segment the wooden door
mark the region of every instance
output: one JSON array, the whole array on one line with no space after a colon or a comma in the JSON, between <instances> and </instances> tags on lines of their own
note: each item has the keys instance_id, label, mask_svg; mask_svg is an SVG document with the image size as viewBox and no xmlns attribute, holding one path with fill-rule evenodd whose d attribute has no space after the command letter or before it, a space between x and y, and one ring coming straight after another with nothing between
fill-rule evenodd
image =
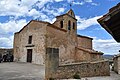
<instances>
[{"instance_id":1,"label":"wooden door","mask_svg":"<svg viewBox=\"0 0 120 80\"><path fill-rule=\"evenodd\" d=\"M31 64L32 60L32 49L27 49L27 62L30 62Z\"/></svg>"}]
</instances>

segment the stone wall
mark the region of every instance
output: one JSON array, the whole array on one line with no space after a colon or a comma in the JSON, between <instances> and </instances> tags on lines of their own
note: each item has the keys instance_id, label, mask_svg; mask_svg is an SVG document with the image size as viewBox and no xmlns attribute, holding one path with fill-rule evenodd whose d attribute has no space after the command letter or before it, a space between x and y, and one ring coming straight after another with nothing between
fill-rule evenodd
<instances>
[{"instance_id":1,"label":"stone wall","mask_svg":"<svg viewBox=\"0 0 120 80\"><path fill-rule=\"evenodd\" d=\"M74 34L69 34L69 32L63 31L59 29L54 29L57 27L53 27L49 26L51 27L48 26L47 28L46 43L46 47L55 48L59 48L59 58L60 64L66 64L67 63L74 62L75 59L74 58L76 52L75 47L76 45L77 47L76 43L77 45L76 39L76 35Z\"/></svg>"},{"instance_id":2,"label":"stone wall","mask_svg":"<svg viewBox=\"0 0 120 80\"><path fill-rule=\"evenodd\" d=\"M116 58L115 56L113 60L114 66L114 71L119 74L120 74L120 56L116 56Z\"/></svg>"},{"instance_id":3,"label":"stone wall","mask_svg":"<svg viewBox=\"0 0 120 80\"><path fill-rule=\"evenodd\" d=\"M103 59L102 54L103 56L103 53L97 52L93 50L83 48L79 47L80 48L76 48L75 61L78 62L85 62L83 61L87 62L94 61L102 60Z\"/></svg>"},{"instance_id":4,"label":"stone wall","mask_svg":"<svg viewBox=\"0 0 120 80\"><path fill-rule=\"evenodd\" d=\"M90 61L91 57L90 59L90 53L86 51L80 50L77 48L76 47L77 52L76 53L76 57L75 55L76 59L75 57L76 61L77 62Z\"/></svg>"},{"instance_id":5,"label":"stone wall","mask_svg":"<svg viewBox=\"0 0 120 80\"><path fill-rule=\"evenodd\" d=\"M103 54L101 53L91 53L90 56L90 61L94 61L103 60Z\"/></svg>"},{"instance_id":6,"label":"stone wall","mask_svg":"<svg viewBox=\"0 0 120 80\"><path fill-rule=\"evenodd\" d=\"M83 63L79 63L66 65L60 66L59 67L54 76L54 78L61 79L61 78L64 79L73 78L73 75L77 74L81 77L87 77L102 76L109 76L110 75L109 62L107 61L102 61L100 62Z\"/></svg>"},{"instance_id":7,"label":"stone wall","mask_svg":"<svg viewBox=\"0 0 120 80\"><path fill-rule=\"evenodd\" d=\"M19 44L20 44L19 33L15 33L14 36L14 42L13 46L14 50L13 51L14 57L14 61L19 61L20 57Z\"/></svg>"},{"instance_id":8,"label":"stone wall","mask_svg":"<svg viewBox=\"0 0 120 80\"><path fill-rule=\"evenodd\" d=\"M77 39L78 41L78 47L82 47L88 49L92 49L92 38L91 38L84 36L78 35Z\"/></svg>"},{"instance_id":9,"label":"stone wall","mask_svg":"<svg viewBox=\"0 0 120 80\"><path fill-rule=\"evenodd\" d=\"M44 65L45 59L45 53L46 53L45 49L46 51L45 46L45 42L46 36L45 38L46 34L46 28L47 24L44 22L36 21L32 20L34 21L29 22L27 26L26 24L25 28L24 26L22 30L15 34L14 43L14 51L15 59L16 61L25 62L27 61L27 49L32 49L32 63ZM29 35L30 36L32 36L32 43L30 44L28 44Z\"/></svg>"},{"instance_id":10,"label":"stone wall","mask_svg":"<svg viewBox=\"0 0 120 80\"><path fill-rule=\"evenodd\" d=\"M118 74L120 74L120 57L118 57Z\"/></svg>"},{"instance_id":11,"label":"stone wall","mask_svg":"<svg viewBox=\"0 0 120 80\"><path fill-rule=\"evenodd\" d=\"M113 61L114 65L114 70L117 74L118 72L118 57L114 57Z\"/></svg>"},{"instance_id":12,"label":"stone wall","mask_svg":"<svg viewBox=\"0 0 120 80\"><path fill-rule=\"evenodd\" d=\"M59 51L56 53L54 53L54 51L49 52L51 51L47 51L46 56L46 62L45 66L46 64L45 70L45 74L46 80L50 78L63 79L73 78L73 77L76 73L81 77L88 77L103 76L109 76L110 74L110 72L109 61L104 61L106 60L101 61L91 62L87 63L89 62L84 63L86 62L82 63L73 63L65 65L66 64L62 65L59 65L59 53L58 53ZM56 49L59 50L58 48ZM52 49L54 50L54 48Z\"/></svg>"}]
</instances>

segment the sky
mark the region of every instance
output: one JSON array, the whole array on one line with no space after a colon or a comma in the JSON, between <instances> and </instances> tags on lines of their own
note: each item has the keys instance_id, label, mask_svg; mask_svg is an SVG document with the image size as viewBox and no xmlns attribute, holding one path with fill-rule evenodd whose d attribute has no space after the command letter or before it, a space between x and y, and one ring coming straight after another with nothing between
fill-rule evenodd
<instances>
[{"instance_id":1,"label":"sky","mask_svg":"<svg viewBox=\"0 0 120 80\"><path fill-rule=\"evenodd\" d=\"M52 23L56 20L55 17L56 16L66 13L70 8L70 4L72 4L72 8L75 14L78 21L77 22L77 33L81 35L88 36L93 38L93 49L99 51L104 52L102 53L107 54L114 55L112 54L116 54L120 53L118 52L120 48L120 44L116 42L110 34L101 27L97 21L97 19L101 17L108 12L110 8L114 6L120 2L119 0L0 0L0 48L12 48L13 46L14 33L17 32L29 22L32 20L39 20L46 21Z\"/></svg>"}]
</instances>

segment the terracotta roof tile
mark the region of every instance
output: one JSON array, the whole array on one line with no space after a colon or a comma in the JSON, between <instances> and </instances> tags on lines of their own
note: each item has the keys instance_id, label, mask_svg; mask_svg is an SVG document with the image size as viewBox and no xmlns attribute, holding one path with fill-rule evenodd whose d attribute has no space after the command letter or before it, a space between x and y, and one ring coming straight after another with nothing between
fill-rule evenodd
<instances>
[{"instance_id":1,"label":"terracotta roof tile","mask_svg":"<svg viewBox=\"0 0 120 80\"><path fill-rule=\"evenodd\" d=\"M93 40L94 39L86 36L85 36L77 34L77 37L81 37L91 39Z\"/></svg>"},{"instance_id":2,"label":"terracotta roof tile","mask_svg":"<svg viewBox=\"0 0 120 80\"><path fill-rule=\"evenodd\" d=\"M80 50L81 50L94 54L102 54L104 53L93 50L80 47L75 47Z\"/></svg>"}]
</instances>

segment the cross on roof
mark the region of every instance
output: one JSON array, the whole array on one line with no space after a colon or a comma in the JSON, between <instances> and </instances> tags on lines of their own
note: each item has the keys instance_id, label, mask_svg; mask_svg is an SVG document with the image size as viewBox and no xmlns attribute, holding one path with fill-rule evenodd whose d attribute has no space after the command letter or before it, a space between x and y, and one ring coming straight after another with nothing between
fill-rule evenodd
<instances>
[{"instance_id":1,"label":"cross on roof","mask_svg":"<svg viewBox=\"0 0 120 80\"><path fill-rule=\"evenodd\" d=\"M72 8L72 3L73 5L74 0L72 0L70 3L70 8Z\"/></svg>"}]
</instances>

